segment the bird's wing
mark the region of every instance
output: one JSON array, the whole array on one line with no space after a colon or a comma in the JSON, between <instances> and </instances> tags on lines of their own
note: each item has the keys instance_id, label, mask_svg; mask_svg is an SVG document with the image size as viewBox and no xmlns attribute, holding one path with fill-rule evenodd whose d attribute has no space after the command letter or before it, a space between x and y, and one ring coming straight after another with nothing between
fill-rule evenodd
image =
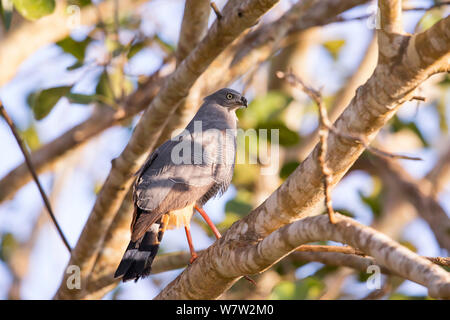
<instances>
[{"instance_id":1,"label":"bird's wing","mask_svg":"<svg viewBox=\"0 0 450 320\"><path fill-rule=\"evenodd\" d=\"M156 150L145 165L136 182L134 195L136 207L132 225L132 239L138 239L160 217L169 211L181 209L196 202L206 194L215 184L220 183L217 168L217 160L214 156L214 146L218 143L213 135L204 135L201 139L193 134L189 134L182 139L168 141ZM198 151L209 150L210 156L199 156ZM198 144L202 145L204 149L198 149Z\"/></svg>"}]
</instances>

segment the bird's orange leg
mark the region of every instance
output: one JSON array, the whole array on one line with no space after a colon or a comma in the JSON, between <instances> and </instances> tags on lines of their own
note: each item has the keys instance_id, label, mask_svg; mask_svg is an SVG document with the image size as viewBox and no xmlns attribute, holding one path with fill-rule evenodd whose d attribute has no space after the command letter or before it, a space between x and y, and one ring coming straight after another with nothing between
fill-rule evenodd
<instances>
[{"instance_id":1,"label":"bird's orange leg","mask_svg":"<svg viewBox=\"0 0 450 320\"><path fill-rule=\"evenodd\" d=\"M202 216L206 222L212 230L217 239L221 238L221 235L219 231L206 213L203 209L196 205L194 205L194 207ZM246 278L245 279L255 285L256 285L255 281L248 276L246 275L242 277Z\"/></svg>"},{"instance_id":2,"label":"bird's orange leg","mask_svg":"<svg viewBox=\"0 0 450 320\"><path fill-rule=\"evenodd\" d=\"M219 231L206 213L203 209L196 205L194 207L202 216L208 225L212 230L216 238L217 239L221 238L221 235Z\"/></svg>"},{"instance_id":3,"label":"bird's orange leg","mask_svg":"<svg viewBox=\"0 0 450 320\"><path fill-rule=\"evenodd\" d=\"M196 253L194 248L190 231L190 226L188 225L186 225L185 228L186 235L189 246L190 251L191 255L190 264L192 264L198 257L197 253Z\"/></svg>"}]
</instances>

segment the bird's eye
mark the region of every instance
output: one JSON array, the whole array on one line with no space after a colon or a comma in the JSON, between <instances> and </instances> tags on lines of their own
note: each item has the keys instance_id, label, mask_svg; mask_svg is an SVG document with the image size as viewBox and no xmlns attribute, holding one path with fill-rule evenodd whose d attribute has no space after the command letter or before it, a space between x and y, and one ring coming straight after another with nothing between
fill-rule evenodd
<instances>
[{"instance_id":1,"label":"bird's eye","mask_svg":"<svg viewBox=\"0 0 450 320\"><path fill-rule=\"evenodd\" d=\"M226 96L227 99L230 100L234 97L233 96L231 93L228 93Z\"/></svg>"}]
</instances>

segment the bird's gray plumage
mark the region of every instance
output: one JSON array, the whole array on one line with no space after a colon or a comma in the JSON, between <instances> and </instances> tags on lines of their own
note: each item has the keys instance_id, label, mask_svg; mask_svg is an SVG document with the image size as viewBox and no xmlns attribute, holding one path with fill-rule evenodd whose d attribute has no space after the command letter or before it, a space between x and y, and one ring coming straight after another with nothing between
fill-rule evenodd
<instances>
[{"instance_id":1,"label":"bird's gray plumage","mask_svg":"<svg viewBox=\"0 0 450 320\"><path fill-rule=\"evenodd\" d=\"M248 105L246 100L239 92L226 88L220 90L205 98L201 107L182 133L164 143L151 154L144 165L138 173L134 188L135 211L132 224L132 240L117 271L116 276L124 275L124 280L136 279L150 272L151 264L160 242L154 239L162 238L162 234L155 236L155 224L160 225L162 216L170 211L184 208L193 203L201 206L211 198L226 191L231 182L234 170L236 147L236 133L237 119L235 113L235 109ZM146 240L157 245L156 248L147 245L146 254L139 249Z\"/></svg>"}]
</instances>

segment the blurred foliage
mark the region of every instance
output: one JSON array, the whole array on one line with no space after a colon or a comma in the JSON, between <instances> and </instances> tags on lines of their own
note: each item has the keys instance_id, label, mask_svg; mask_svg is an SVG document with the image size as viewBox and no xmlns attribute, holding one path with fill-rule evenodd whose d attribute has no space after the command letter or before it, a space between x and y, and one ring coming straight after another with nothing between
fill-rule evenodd
<instances>
[{"instance_id":1,"label":"blurred foliage","mask_svg":"<svg viewBox=\"0 0 450 320\"><path fill-rule=\"evenodd\" d=\"M412 132L419 138L422 143L424 147L429 147L428 143L421 132L417 126L415 122L412 121L406 122L402 120L396 115L392 118L390 125L390 128L392 132L398 132L402 130L408 130Z\"/></svg>"},{"instance_id":2,"label":"blurred foliage","mask_svg":"<svg viewBox=\"0 0 450 320\"><path fill-rule=\"evenodd\" d=\"M29 94L27 101L32 109L34 116L36 120L41 120L47 116L60 99L62 97L66 95L70 92L71 88L70 86L61 86L42 90Z\"/></svg>"},{"instance_id":3,"label":"blurred foliage","mask_svg":"<svg viewBox=\"0 0 450 320\"><path fill-rule=\"evenodd\" d=\"M16 239L12 233L4 233L1 240L0 251L0 260L4 262L8 262L14 251L19 248L19 243Z\"/></svg>"},{"instance_id":4,"label":"blurred foliage","mask_svg":"<svg viewBox=\"0 0 450 320\"><path fill-rule=\"evenodd\" d=\"M361 201L369 207L375 217L376 218L380 216L382 212L383 201L382 196L382 189L383 191L381 179L377 177L372 177L373 185L373 189L370 195L366 196L360 191L358 192L360 197Z\"/></svg>"},{"instance_id":5,"label":"blurred foliage","mask_svg":"<svg viewBox=\"0 0 450 320\"><path fill-rule=\"evenodd\" d=\"M28 128L20 132L20 134L23 139L28 146L32 151L38 149L41 145L41 143L37 132L34 123L32 123Z\"/></svg>"},{"instance_id":6,"label":"blurred foliage","mask_svg":"<svg viewBox=\"0 0 450 320\"><path fill-rule=\"evenodd\" d=\"M413 296L407 295L400 293L394 293L390 295L388 299L391 300L435 300L428 296Z\"/></svg>"},{"instance_id":7,"label":"blurred foliage","mask_svg":"<svg viewBox=\"0 0 450 320\"><path fill-rule=\"evenodd\" d=\"M122 96L130 94L133 90L134 86L132 82L128 79L124 78L122 71L123 70L115 69L111 72L109 72L105 69L101 74L96 88L96 92L97 96L102 97L102 101L105 102L111 106L114 106L116 101Z\"/></svg>"},{"instance_id":8,"label":"blurred foliage","mask_svg":"<svg viewBox=\"0 0 450 320\"><path fill-rule=\"evenodd\" d=\"M274 300L301 300L316 299L320 296L322 291L325 287L322 281L314 277L310 277L294 282L282 281L275 286L269 298L269 299Z\"/></svg>"},{"instance_id":9,"label":"blurred foliage","mask_svg":"<svg viewBox=\"0 0 450 320\"><path fill-rule=\"evenodd\" d=\"M12 0L15 8L23 17L29 20L36 20L50 14L54 11L55 7L55 0Z\"/></svg>"},{"instance_id":10,"label":"blurred foliage","mask_svg":"<svg viewBox=\"0 0 450 320\"><path fill-rule=\"evenodd\" d=\"M279 174L280 178L284 180L287 179L288 176L293 173L300 163L301 162L295 161L291 161L286 163L281 167Z\"/></svg>"},{"instance_id":11,"label":"blurred foliage","mask_svg":"<svg viewBox=\"0 0 450 320\"><path fill-rule=\"evenodd\" d=\"M237 110L237 115L239 119L240 128L247 129L254 128L262 125L261 124L269 122L269 120L280 120L280 116L283 110L285 110L288 105L292 100L292 97L280 91L270 91L265 95L256 97L248 104L248 108Z\"/></svg>"},{"instance_id":12,"label":"blurred foliage","mask_svg":"<svg viewBox=\"0 0 450 320\"><path fill-rule=\"evenodd\" d=\"M416 26L417 31L423 31L428 29L434 25L436 23L443 18L441 10L437 9L433 9L428 11L427 11L420 20L417 27Z\"/></svg>"},{"instance_id":13,"label":"blurred foliage","mask_svg":"<svg viewBox=\"0 0 450 320\"><path fill-rule=\"evenodd\" d=\"M75 40L70 36L69 36L57 42L56 41L56 45L60 47L63 51L70 54L76 58L78 60L77 63L82 63L84 59L87 46L90 44L93 39L89 36L84 39L85 40L79 41Z\"/></svg>"},{"instance_id":14,"label":"blurred foliage","mask_svg":"<svg viewBox=\"0 0 450 320\"><path fill-rule=\"evenodd\" d=\"M4 26L5 30L9 30L10 25L11 23L13 11L13 4L12 0L0 0L0 17Z\"/></svg>"},{"instance_id":15,"label":"blurred foliage","mask_svg":"<svg viewBox=\"0 0 450 320\"><path fill-rule=\"evenodd\" d=\"M330 40L323 43L322 45L331 56L335 62L336 61L337 61L342 48L343 48L346 43L347 42L343 39L333 39L335 40Z\"/></svg>"}]
</instances>

